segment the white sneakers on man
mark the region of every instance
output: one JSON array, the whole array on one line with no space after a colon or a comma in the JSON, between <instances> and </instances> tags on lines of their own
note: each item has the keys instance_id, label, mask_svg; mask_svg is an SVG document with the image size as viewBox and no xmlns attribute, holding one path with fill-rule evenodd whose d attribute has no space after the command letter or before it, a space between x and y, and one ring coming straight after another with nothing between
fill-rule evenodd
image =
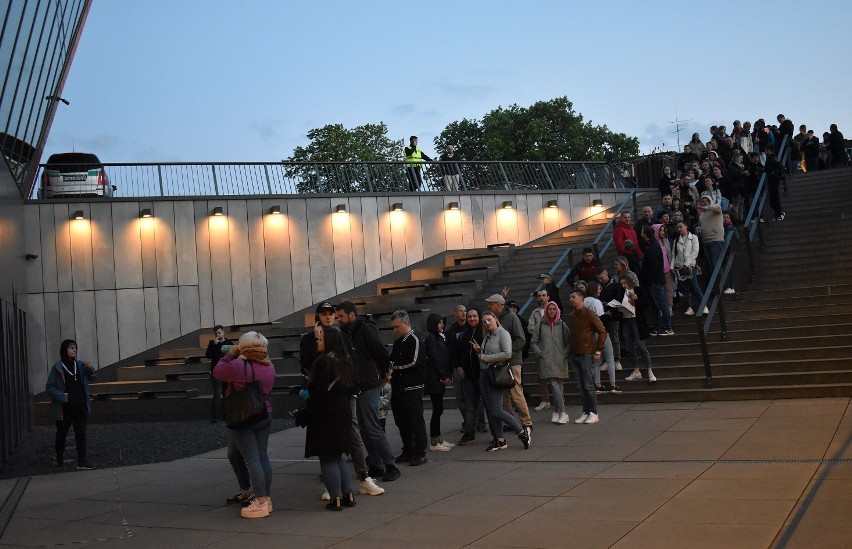
<instances>
[{"instance_id":1,"label":"white sneakers on man","mask_svg":"<svg viewBox=\"0 0 852 549\"><path fill-rule=\"evenodd\" d=\"M587 419L583 422L586 424L592 424L597 423L599 422L599 418L598 414L594 413L590 413Z\"/></svg>"},{"instance_id":2,"label":"white sneakers on man","mask_svg":"<svg viewBox=\"0 0 852 549\"><path fill-rule=\"evenodd\" d=\"M556 423L561 424L567 424L570 420L569 414L566 412L564 412L560 414L559 413L559 417Z\"/></svg>"},{"instance_id":3,"label":"white sneakers on man","mask_svg":"<svg viewBox=\"0 0 852 549\"><path fill-rule=\"evenodd\" d=\"M543 411L548 409L551 408L551 404L547 401L542 401L539 405L535 407L535 411Z\"/></svg>"},{"instance_id":4,"label":"white sneakers on man","mask_svg":"<svg viewBox=\"0 0 852 549\"><path fill-rule=\"evenodd\" d=\"M575 424L581 424L585 423L588 419L589 418L589 414L587 413L583 413L579 418L574 421Z\"/></svg>"},{"instance_id":5,"label":"white sneakers on man","mask_svg":"<svg viewBox=\"0 0 852 549\"><path fill-rule=\"evenodd\" d=\"M363 495L370 495L374 496L383 494L385 492L384 488L379 487L371 477L364 478L364 480L360 482L360 487L359 492Z\"/></svg>"}]
</instances>

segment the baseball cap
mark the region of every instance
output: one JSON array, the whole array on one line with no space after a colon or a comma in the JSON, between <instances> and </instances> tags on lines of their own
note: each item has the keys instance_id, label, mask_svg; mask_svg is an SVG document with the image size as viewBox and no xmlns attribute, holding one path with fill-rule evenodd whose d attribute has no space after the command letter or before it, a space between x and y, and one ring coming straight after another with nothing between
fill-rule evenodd
<instances>
[{"instance_id":1,"label":"baseball cap","mask_svg":"<svg viewBox=\"0 0 852 549\"><path fill-rule=\"evenodd\" d=\"M548 278L552 279L552 275L548 273L543 273L537 276L538 279L543 279Z\"/></svg>"},{"instance_id":2,"label":"baseball cap","mask_svg":"<svg viewBox=\"0 0 852 549\"><path fill-rule=\"evenodd\" d=\"M485 300L486 302L491 303L505 304L505 301L503 297L499 294L493 294Z\"/></svg>"},{"instance_id":3,"label":"baseball cap","mask_svg":"<svg viewBox=\"0 0 852 549\"><path fill-rule=\"evenodd\" d=\"M323 302L318 305L315 312L317 314L324 311L334 312L335 311L335 307L331 304L328 302Z\"/></svg>"}]
</instances>

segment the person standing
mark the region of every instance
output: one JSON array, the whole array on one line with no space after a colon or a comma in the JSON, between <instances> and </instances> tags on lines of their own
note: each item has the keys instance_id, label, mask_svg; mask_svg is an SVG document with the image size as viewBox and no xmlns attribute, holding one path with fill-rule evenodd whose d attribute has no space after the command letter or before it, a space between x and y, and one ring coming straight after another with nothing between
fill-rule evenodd
<instances>
[{"instance_id":1,"label":"person standing","mask_svg":"<svg viewBox=\"0 0 852 549\"><path fill-rule=\"evenodd\" d=\"M549 273L541 273L538 277L542 285L542 289L546 290L550 301L555 302L562 311L563 309L561 302L559 288L554 281L552 275Z\"/></svg>"},{"instance_id":2,"label":"person standing","mask_svg":"<svg viewBox=\"0 0 852 549\"><path fill-rule=\"evenodd\" d=\"M214 327L214 339L209 341L205 354L205 356L210 362L210 376L213 392L213 397L211 405L211 417L210 422L215 423L222 418L222 398L224 385L212 375L213 369L224 354L221 348L225 345L232 345L233 341L225 337L224 327L221 324Z\"/></svg>"},{"instance_id":3,"label":"person standing","mask_svg":"<svg viewBox=\"0 0 852 549\"><path fill-rule=\"evenodd\" d=\"M585 307L583 291L573 290L570 296L570 301L573 309L568 318L568 324L570 332L570 350L574 374L581 394L583 413L574 423L579 424L593 424L599 422L594 381L594 363L600 362L602 358L602 352L607 336L607 332L597 315ZM598 336L596 343L595 339L596 332Z\"/></svg>"},{"instance_id":4,"label":"person standing","mask_svg":"<svg viewBox=\"0 0 852 549\"><path fill-rule=\"evenodd\" d=\"M425 354L419 339L414 333L408 313L403 310L398 310L391 314L391 325L397 337L393 344L390 359L392 371L391 383L392 387L391 406L402 441L402 453L395 459L396 463L408 462L412 466L424 465L427 461L426 454L427 441L425 423L423 415L424 371Z\"/></svg>"},{"instance_id":5,"label":"person standing","mask_svg":"<svg viewBox=\"0 0 852 549\"><path fill-rule=\"evenodd\" d=\"M380 391L383 383L390 381L390 366L387 353L381 341L377 327L373 321L358 316L356 306L350 301L343 301L335 307L335 314L343 332L349 336L347 342L352 360L351 376L355 388L360 391L357 401L357 417L363 441L369 457L368 468L369 476L373 478L381 477L387 483L399 478L400 474L389 446L385 432L379 419L380 399Z\"/></svg>"},{"instance_id":6,"label":"person standing","mask_svg":"<svg viewBox=\"0 0 852 549\"><path fill-rule=\"evenodd\" d=\"M817 171L819 162L820 145L819 140L814 134L813 130L808 130L807 137L802 141L801 148L804 156L806 171L809 172L813 172Z\"/></svg>"},{"instance_id":7,"label":"person standing","mask_svg":"<svg viewBox=\"0 0 852 549\"><path fill-rule=\"evenodd\" d=\"M673 267L678 283L678 291L685 296L688 307L684 315L691 316L695 314L692 304L692 296L696 297L698 301L696 308L703 300L703 294L698 283L697 266L697 260L699 252L699 246L698 237L689 231L685 223L681 222L677 224L677 238L673 245ZM709 310L705 307L703 314L708 314Z\"/></svg>"},{"instance_id":8,"label":"person standing","mask_svg":"<svg viewBox=\"0 0 852 549\"><path fill-rule=\"evenodd\" d=\"M452 376L449 349L444 332L444 319L438 313L431 313L427 318L427 328L428 334L424 342L426 358L425 379L426 388L432 404L432 412L430 420L430 451L448 451L455 445L444 440L441 431L441 419L443 412L443 403L446 386L452 382Z\"/></svg>"},{"instance_id":9,"label":"person standing","mask_svg":"<svg viewBox=\"0 0 852 549\"><path fill-rule=\"evenodd\" d=\"M845 140L843 135L838 128L836 124L831 124L830 129L830 137L829 146L832 157L832 167L842 167L847 166L849 162L845 146Z\"/></svg>"},{"instance_id":10,"label":"person standing","mask_svg":"<svg viewBox=\"0 0 852 549\"><path fill-rule=\"evenodd\" d=\"M410 191L415 192L423 185L422 175L422 166L424 161L432 161L418 146L418 140L417 136L410 136L410 145L404 148L404 155L407 178Z\"/></svg>"},{"instance_id":11,"label":"person standing","mask_svg":"<svg viewBox=\"0 0 852 549\"><path fill-rule=\"evenodd\" d=\"M543 288L537 291L535 295L538 307L533 310L527 324L527 332L530 336L530 352L533 353L532 346L532 337L538 331L539 326L546 314L546 308L549 302L554 301L549 298L549 294L547 290ZM552 407L548 396L550 392L548 378L542 376L540 366L539 368L539 383L538 383L540 399L540 403L535 407L535 411L543 411Z\"/></svg>"},{"instance_id":12,"label":"person standing","mask_svg":"<svg viewBox=\"0 0 852 549\"><path fill-rule=\"evenodd\" d=\"M511 415L512 402L517 409L520 422L526 427L531 427L533 423L523 391L522 378L523 349L526 343L526 333L520 320L517 315L506 308L503 296L499 294L495 294L486 299L489 309L500 321L501 326L510 334L511 339L512 355L509 360L516 383L513 388L505 391L503 398L503 408Z\"/></svg>"},{"instance_id":13,"label":"person standing","mask_svg":"<svg viewBox=\"0 0 852 549\"><path fill-rule=\"evenodd\" d=\"M260 383L267 412L266 418L244 428L228 428L228 435L238 449L243 458L242 467L232 464L242 490L250 484L256 494L248 506L241 508L241 516L248 519L265 518L273 511L271 495L272 470L268 455L268 441L271 430L272 409L269 398L275 379L275 369L268 355L268 339L255 331L249 331L242 335L237 345L232 346L217 364L213 373L217 379L228 384L225 393L226 398L233 392L242 390L248 383L256 381Z\"/></svg>"},{"instance_id":14,"label":"person standing","mask_svg":"<svg viewBox=\"0 0 852 549\"><path fill-rule=\"evenodd\" d=\"M649 292L651 299L655 328L650 335L674 335L671 319L671 313L666 296L665 288L666 282L664 268L664 258L662 249L655 236L655 230L653 226L646 226L642 232L642 237L646 244L645 256L640 269L639 278L642 284ZM701 201L709 203L709 197L703 197ZM717 203L714 207L721 208Z\"/></svg>"},{"instance_id":15,"label":"person standing","mask_svg":"<svg viewBox=\"0 0 852 549\"><path fill-rule=\"evenodd\" d=\"M622 211L615 227L613 237L617 255L624 255L625 251L625 241L630 240L635 243L638 242L638 236L632 224L632 214L628 211ZM642 260L642 254L639 252L639 259Z\"/></svg>"},{"instance_id":16,"label":"person standing","mask_svg":"<svg viewBox=\"0 0 852 549\"><path fill-rule=\"evenodd\" d=\"M769 202L775 214L771 221L783 221L785 217L780 198L780 188L784 174L784 168L775 156L774 146L768 144L765 149L766 156L765 169L768 187Z\"/></svg>"},{"instance_id":17,"label":"person standing","mask_svg":"<svg viewBox=\"0 0 852 549\"><path fill-rule=\"evenodd\" d=\"M55 446L56 466L60 467L64 466L64 456L67 434L72 425L74 429L78 470L90 470L95 468L87 458L86 445L86 431L87 417L91 412L91 403L89 387L89 381L97 377L91 362L78 360L77 355L78 348L75 340L67 339L60 344L60 360L51 367L46 384L46 390L51 397L50 416L55 422L56 427Z\"/></svg>"},{"instance_id":18,"label":"person standing","mask_svg":"<svg viewBox=\"0 0 852 549\"><path fill-rule=\"evenodd\" d=\"M539 369L539 376L541 380L545 381L554 402L555 410L552 414L551 423L566 424L570 419L565 407L563 392L563 381L568 378L568 363L567 359L570 349L570 335L567 325L561 321L561 312L555 302L551 301L545 305L545 314L532 332L530 350L536 357Z\"/></svg>"},{"instance_id":19,"label":"person standing","mask_svg":"<svg viewBox=\"0 0 852 549\"><path fill-rule=\"evenodd\" d=\"M460 171L458 163L459 159L456 154L455 148L452 144L448 144L444 153L439 158L441 170L446 190L449 191L459 191L459 187Z\"/></svg>"}]
</instances>

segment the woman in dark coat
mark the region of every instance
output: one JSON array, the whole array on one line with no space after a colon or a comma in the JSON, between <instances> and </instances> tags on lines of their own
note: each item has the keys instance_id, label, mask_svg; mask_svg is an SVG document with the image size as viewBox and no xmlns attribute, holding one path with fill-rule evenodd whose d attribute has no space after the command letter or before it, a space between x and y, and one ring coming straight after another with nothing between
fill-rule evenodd
<instances>
[{"instance_id":1,"label":"woman in dark coat","mask_svg":"<svg viewBox=\"0 0 852 549\"><path fill-rule=\"evenodd\" d=\"M426 367L425 385L432 402L432 413L430 421L430 451L448 451L455 445L443 440L441 432L441 418L443 411L443 403L446 385L451 383L452 374L450 365L449 348L444 333L444 318L435 313L431 313L427 318L427 327L428 335L425 340L425 349L427 362Z\"/></svg>"},{"instance_id":2,"label":"woman in dark coat","mask_svg":"<svg viewBox=\"0 0 852 549\"><path fill-rule=\"evenodd\" d=\"M60 348L60 360L54 364L49 373L46 388L51 398L50 416L56 423L55 449L57 466L62 467L64 463L64 456L67 433L73 424L77 456L77 469L94 469L86 455L86 427L87 417L91 410L91 402L89 388L89 381L97 376L91 362L77 360L77 342L68 338L62 342Z\"/></svg>"},{"instance_id":3,"label":"woman in dark coat","mask_svg":"<svg viewBox=\"0 0 852 549\"><path fill-rule=\"evenodd\" d=\"M323 327L321 337L317 338L317 350L321 353L312 365L306 388L309 394L307 402L308 414L305 450L305 457L319 456L323 482L331 498L326 508L335 511L342 511L342 506L351 507L355 505L350 471L342 455L351 445L351 413L350 396L351 384L349 370L350 360L340 330L336 327Z\"/></svg>"},{"instance_id":4,"label":"woman in dark coat","mask_svg":"<svg viewBox=\"0 0 852 549\"><path fill-rule=\"evenodd\" d=\"M463 383L466 409L466 416L464 424L464 433L458 444L461 446L469 444L475 441L475 430L481 405L481 397L479 387L479 364L478 355L473 352L472 342L481 345L484 339L484 333L480 325L480 310L474 307L467 309L467 324L465 330L458 336L458 342L455 346L455 354L453 362L459 382Z\"/></svg>"}]
</instances>

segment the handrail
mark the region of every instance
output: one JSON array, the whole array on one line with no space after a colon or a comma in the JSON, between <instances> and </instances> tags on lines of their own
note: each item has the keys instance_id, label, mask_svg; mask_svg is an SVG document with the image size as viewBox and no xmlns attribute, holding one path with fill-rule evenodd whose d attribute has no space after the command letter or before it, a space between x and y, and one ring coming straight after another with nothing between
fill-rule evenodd
<instances>
[{"instance_id":1,"label":"handrail","mask_svg":"<svg viewBox=\"0 0 852 549\"><path fill-rule=\"evenodd\" d=\"M634 211L636 206L636 189L633 189L623 201L620 205L610 210L614 210L613 215L601 230L594 241L593 246L596 246L599 241L609 228L613 221L621 213L628 202L632 200ZM551 275L555 275L558 270L567 257L569 264L573 265L573 248L567 247L553 265L548 271ZM532 302L535 294L544 286L540 282L518 311L518 316L522 316L526 311ZM556 287L561 287L570 272L570 267L559 279L556 283Z\"/></svg>"},{"instance_id":2,"label":"handrail","mask_svg":"<svg viewBox=\"0 0 852 549\"><path fill-rule=\"evenodd\" d=\"M712 268L712 272L706 286L703 298L697 308L695 316L705 370L705 385L712 388L712 371L707 344L707 336L717 309L719 313L720 329L720 340L727 341L727 329L722 296L723 283L732 269L736 253L736 248L731 248L734 234L731 232L725 237L720 257ZM768 195L768 183L767 174L763 173L760 180L744 223L747 251L749 256L750 280L754 281L756 274L755 260L752 246L755 233L757 233L761 252L763 248L763 237L761 217ZM778 161L782 166L786 166L788 136L785 135L779 150ZM708 315L702 312L708 308Z\"/></svg>"}]
</instances>

